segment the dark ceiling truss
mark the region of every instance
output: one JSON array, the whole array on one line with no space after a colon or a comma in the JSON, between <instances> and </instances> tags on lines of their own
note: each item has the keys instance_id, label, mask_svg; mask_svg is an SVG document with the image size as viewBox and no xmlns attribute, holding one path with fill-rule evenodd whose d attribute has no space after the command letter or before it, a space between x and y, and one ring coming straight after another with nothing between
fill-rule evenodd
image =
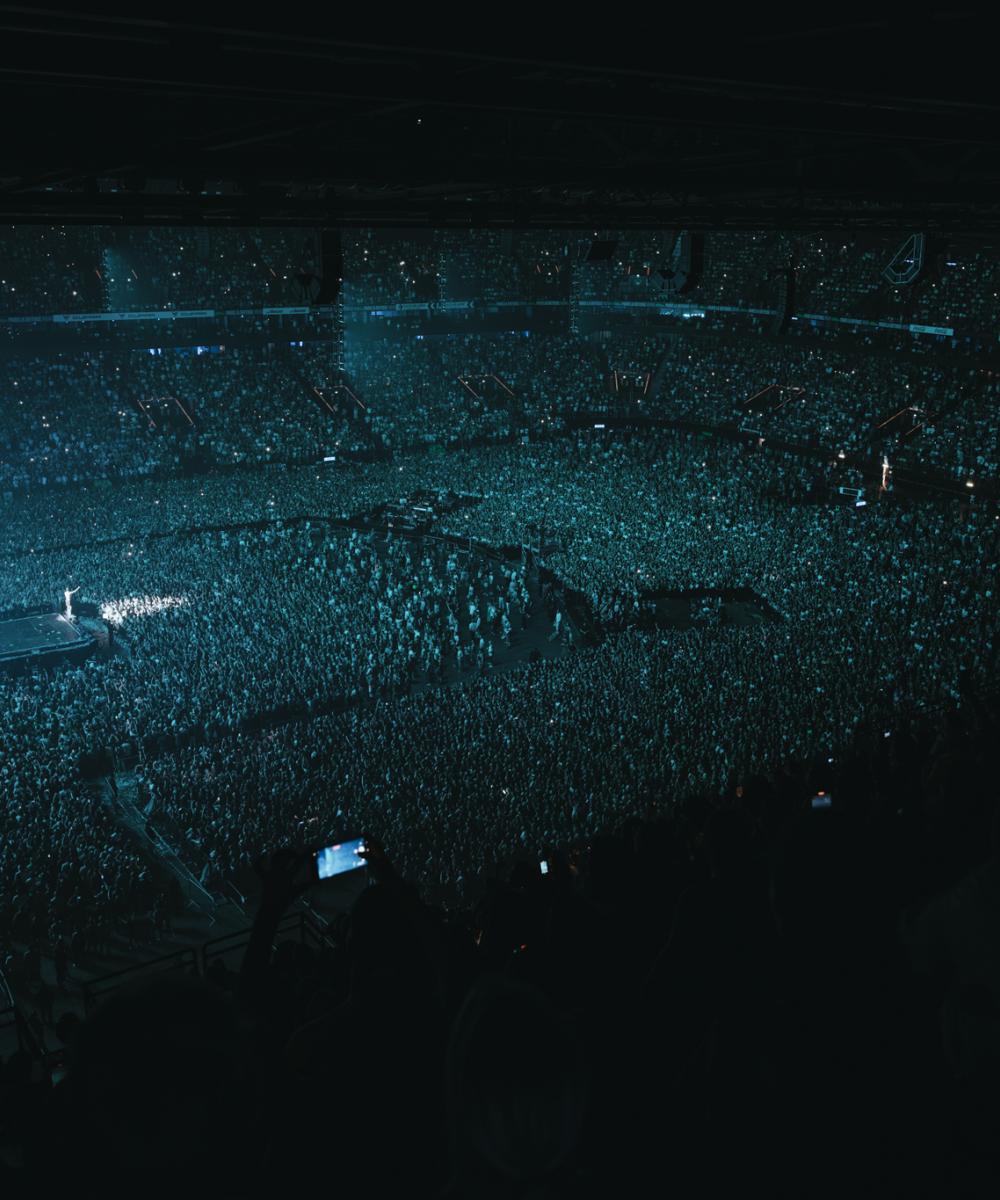
<instances>
[{"instance_id":1,"label":"dark ceiling truss","mask_svg":"<svg viewBox=\"0 0 1000 1200\"><path fill-rule=\"evenodd\" d=\"M851 71L821 77L802 50L841 37L868 38L888 25L877 18L746 34L806 59L803 79L738 75L746 56L720 57L713 73L685 75L662 69L554 61L552 56L383 45L307 34L0 6L0 98L24 119L8 123L0 156L0 221L23 222L339 224L554 225L566 228L667 226L754 228L903 227L996 230L1000 200L1000 108L994 98L956 92L936 99L909 94L937 87L939 79L900 77L851 90ZM940 23L972 20L960 14L931 14Z\"/></svg>"},{"instance_id":2,"label":"dark ceiling truss","mask_svg":"<svg viewBox=\"0 0 1000 1200\"><path fill-rule=\"evenodd\" d=\"M119 225L296 226L476 228L655 229L780 229L810 231L853 228L871 230L919 229L950 234L958 230L1000 233L1000 203L976 204L976 221L970 221L971 201L954 206L874 203L864 197L800 204L793 198L749 196L738 202L717 202L696 198L629 192L600 193L587 191L489 193L487 189L455 196L386 188L381 191L327 189L323 196L262 194L254 201L241 196L179 196L47 194L44 204L34 204L34 197L0 196L0 222L27 224L108 224Z\"/></svg>"}]
</instances>

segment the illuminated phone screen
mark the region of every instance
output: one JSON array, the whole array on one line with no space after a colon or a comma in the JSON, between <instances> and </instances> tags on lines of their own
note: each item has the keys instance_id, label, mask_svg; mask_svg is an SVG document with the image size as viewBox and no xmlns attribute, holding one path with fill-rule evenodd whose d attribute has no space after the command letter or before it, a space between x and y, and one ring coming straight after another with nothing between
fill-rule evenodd
<instances>
[{"instance_id":1,"label":"illuminated phone screen","mask_svg":"<svg viewBox=\"0 0 1000 1200\"><path fill-rule=\"evenodd\" d=\"M318 851L315 858L317 879L324 880L365 866L365 848L363 839L358 839L329 846Z\"/></svg>"}]
</instances>

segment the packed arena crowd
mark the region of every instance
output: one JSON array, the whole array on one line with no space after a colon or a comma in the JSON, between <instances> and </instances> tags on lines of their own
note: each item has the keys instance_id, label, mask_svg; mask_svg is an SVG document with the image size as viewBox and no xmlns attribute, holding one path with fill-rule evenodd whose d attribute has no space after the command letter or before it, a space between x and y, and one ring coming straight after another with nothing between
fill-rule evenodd
<instances>
[{"instance_id":1,"label":"packed arena crowd","mask_svg":"<svg viewBox=\"0 0 1000 1200\"><path fill-rule=\"evenodd\" d=\"M875 351L852 354L844 350L744 339L728 344L711 340L699 347L676 339L661 361L661 381L654 400L658 411L715 426L736 420L768 436L834 451L884 453L910 465L930 466L959 478L995 477L1000 456L1000 424L997 420L995 371L972 361L958 364ZM911 410L919 434L905 440L889 422L903 410Z\"/></svg>"},{"instance_id":2,"label":"packed arena crowd","mask_svg":"<svg viewBox=\"0 0 1000 1200\"><path fill-rule=\"evenodd\" d=\"M349 338L345 363L349 376L369 406L368 423L384 444L401 449L429 443L452 445L475 440L505 440L521 428L544 432L560 426L564 412L585 411L601 406L607 389L606 358L598 346L578 338L550 335L535 336L527 331L496 336L450 335L386 342Z\"/></svg>"},{"instance_id":3,"label":"packed arena crowd","mask_svg":"<svg viewBox=\"0 0 1000 1200\"><path fill-rule=\"evenodd\" d=\"M6 418L0 431L0 497L62 484L172 476L221 467L305 463L338 457L378 457L433 445L448 447L549 437L583 415L605 411L710 427L739 427L816 452L859 454L947 474L958 481L995 478L1000 459L996 369L991 365L910 355L744 337L664 337L622 332L599 338L523 332L503 334L454 334L385 339L348 336L342 378L338 373L331 343L208 346L5 358L0 361L0 387Z\"/></svg>"},{"instance_id":4,"label":"packed arena crowd","mask_svg":"<svg viewBox=\"0 0 1000 1200\"><path fill-rule=\"evenodd\" d=\"M745 484L741 496L703 493L680 524L661 533L659 562L678 565L644 573L650 584L724 586L752 578L785 617L780 623L721 633L716 629L677 637L632 633L558 663L538 665L529 687L518 676L489 679L457 692L437 692L311 723L276 735L281 750L250 755L240 740L181 758L166 778L176 785L188 782L192 761L209 762L210 789L223 770L223 795L285 796L277 824L299 817L304 831L323 818L309 762L324 780L317 793L351 797L341 818L353 827L377 827L413 875L450 885L488 866L492 856L588 834L615 816L616 806L679 778L696 790L720 788L729 772L838 744L864 714L889 720L898 708L953 700L962 671L985 680L993 660L994 619L991 589L979 585L997 571L997 529L972 520L945 571L933 571L920 551L950 539L951 514L877 514L859 528L856 512L802 506L789 521L787 509L761 504L747 514ZM627 531L614 527L552 560L571 584L593 579L595 608L609 623L638 608L643 544L631 544ZM498 780L489 802L469 813L456 803L477 777ZM244 824L246 862L268 842ZM606 495L622 495L621 480L609 469ZM564 810L554 819L551 795L564 795ZM254 807L265 823L275 818L267 803ZM444 828L448 850L430 854ZM513 525L490 524L489 532L514 534ZM218 828L232 831L235 823L221 818ZM658 513L643 513L659 529ZM377 797L358 810L359 797ZM547 798L534 811L531 797Z\"/></svg>"},{"instance_id":5,"label":"packed arena crowd","mask_svg":"<svg viewBox=\"0 0 1000 1200\"><path fill-rule=\"evenodd\" d=\"M40 314L98 311L105 307L106 297L99 274L100 235L98 230L60 227L33 227L1 226L0 234L0 315L25 316Z\"/></svg>"},{"instance_id":6,"label":"packed arena crowd","mask_svg":"<svg viewBox=\"0 0 1000 1200\"><path fill-rule=\"evenodd\" d=\"M777 337L770 318L782 272L800 312L950 325L980 337L995 310L995 259L988 246L936 245L910 290L890 287L882 271L898 246L883 237L708 233L692 252L691 280L678 282L676 235L363 231L344 235L344 304L677 299L738 310L698 329L636 324L586 333L429 326L426 334L359 323L312 339L211 344L11 351L0 357L0 618L64 606L104 635L88 659L0 672L0 978L35 1004L38 1036L55 1026L48 965L64 1000L91 955L149 946L182 912L181 877L213 904L232 883L262 902L242 973L119 1000L65 1037L78 1083L54 1112L19 1057L0 1065L0 1125L29 1163L40 1161L39 1113L85 1176L101 1157L215 1168L227 1135L260 1134L237 1171L279 1173L294 1145L337 1129L341 1183L396 1186L427 1194L451 1175L453 1196L583 1195L654 1166L655 1120L639 1099L665 1088L678 1161L732 1186L776 1128L789 1143L775 1194L801 1194L801 1170L814 1162L832 1106L818 1080L871 1078L857 1141L830 1170L830 1194L844 1195L866 1161L908 1193L954 1194L984 1147L945 1141L906 1158L905 1135L947 1119L946 1077L969 1108L988 1099L995 1066L1000 988L971 961L996 939L996 785L981 782L995 755L1000 517L985 488L1000 466L996 371L990 361L796 327ZM320 261L318 241L298 231L40 230L0 236L2 315L306 302ZM277 920L298 891L275 848L316 846L357 833L368 838L373 880L345 926L271 960ZM933 494L870 486L863 505L831 503L832 488L883 462L948 480ZM653 596L689 597L693 616L736 589L760 598L760 620L657 622ZM167 1061L178 1010L211 1032L173 1075ZM163 1098L199 1093L183 1138L135 1124L129 1106L179 1132ZM748 1129L739 1156L714 1154L717 1124ZM520 1120L530 1092L556 1098L529 1136ZM229 1041L237 1014L255 1043L247 1065ZM954 913L970 913L981 944L961 940ZM374 1104L384 1132L400 1154L379 1156ZM120 1077L115 1098L99 1083L110 1059Z\"/></svg>"},{"instance_id":7,"label":"packed arena crowd","mask_svg":"<svg viewBox=\"0 0 1000 1200\"><path fill-rule=\"evenodd\" d=\"M300 278L316 271L319 256L317 239L311 232L275 229L231 230L122 229L107 232L101 248L103 280L110 310L234 308L249 305L302 304L304 297Z\"/></svg>"},{"instance_id":8,"label":"packed arena crowd","mask_svg":"<svg viewBox=\"0 0 1000 1200\"><path fill-rule=\"evenodd\" d=\"M138 310L233 308L249 305L303 303L301 277L318 270L318 242L312 233L289 230L128 229L44 227L0 227L0 261L4 263L0 285L0 313L17 316Z\"/></svg>"},{"instance_id":9,"label":"packed arena crowd","mask_svg":"<svg viewBox=\"0 0 1000 1200\"><path fill-rule=\"evenodd\" d=\"M365 445L343 411L324 406L301 373L298 361L319 362L330 354L327 346L310 351L265 345L261 347L216 346L107 352L0 360L0 385L5 417L0 433L0 494L50 486L181 474L188 469L251 463L315 461L338 449L349 450Z\"/></svg>"},{"instance_id":10,"label":"packed arena crowd","mask_svg":"<svg viewBox=\"0 0 1000 1200\"><path fill-rule=\"evenodd\" d=\"M160 488L141 531L168 534L75 549L42 549L3 558L2 610L48 602L60 586L82 585L81 599L109 611L135 596L149 601L118 609L120 652L110 659L2 680L11 761L40 804L38 765L24 747L40 736L69 781L72 761L98 749L128 760L143 748L145 798L212 849L212 879L253 860L283 827L333 836L340 826L376 827L408 873L454 893L498 856L592 833L669 780L699 792L722 787L730 773L839 744L860 719L953 700L963 674L984 682L993 667L999 524L986 509L882 504L865 511L786 501L772 486L777 475L796 479L800 464L682 435L599 441L588 435L534 447L510 446L451 454L447 459L351 467L337 477L285 471L269 479L268 497L247 498L238 478L175 487L180 507ZM517 548L541 522L548 566L566 586L582 593L599 623L616 630L601 646L507 675L491 675L492 646L515 630L530 607L524 566L457 554L469 541ZM651 589L753 586L784 619L759 626L699 629L675 634L629 631ZM322 519L357 514L400 493L446 483L480 500L442 515L438 530L456 538L450 549L325 528ZM218 526L225 484L240 503L229 515L269 523L262 528L197 532L199 512ZM456 804L477 778L499 781L488 803L467 811ZM414 680L445 681L465 684L400 696ZM448 850L429 853L444 828ZM560 794L562 808L531 801ZM111 495L97 502L124 516ZM55 732L38 733L40 712ZM314 517L288 526L282 516ZM105 852L97 827L93 853Z\"/></svg>"},{"instance_id":11,"label":"packed arena crowd","mask_svg":"<svg viewBox=\"0 0 1000 1200\"><path fill-rule=\"evenodd\" d=\"M676 231L596 231L593 238L556 232L471 230L451 231L354 230L341 235L345 304L360 310L386 304L473 300L478 304L575 298L586 301L675 301L712 307L724 323L727 311L746 322L752 310L773 312L777 303L776 282L783 272L792 271L796 310L828 319L950 328L957 339L992 336L998 285L996 251L980 239L926 237L921 268L913 284L892 285L885 272L908 243L904 235L771 232L680 234ZM16 315L159 309L237 309L248 306L310 303L322 269L319 241L311 232L292 229L87 229L6 227L0 230L0 312ZM677 276L677 255L681 237L693 248L690 275Z\"/></svg>"}]
</instances>

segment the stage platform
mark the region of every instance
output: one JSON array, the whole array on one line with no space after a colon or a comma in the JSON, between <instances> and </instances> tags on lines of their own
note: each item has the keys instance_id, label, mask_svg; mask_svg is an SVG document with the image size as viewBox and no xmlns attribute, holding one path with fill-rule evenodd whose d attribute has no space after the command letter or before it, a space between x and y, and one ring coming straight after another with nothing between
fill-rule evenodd
<instances>
[{"instance_id":1,"label":"stage platform","mask_svg":"<svg viewBox=\"0 0 1000 1200\"><path fill-rule=\"evenodd\" d=\"M0 667L46 663L68 658L74 660L87 654L95 644L93 636L59 613L50 612L4 620L0 620Z\"/></svg>"}]
</instances>

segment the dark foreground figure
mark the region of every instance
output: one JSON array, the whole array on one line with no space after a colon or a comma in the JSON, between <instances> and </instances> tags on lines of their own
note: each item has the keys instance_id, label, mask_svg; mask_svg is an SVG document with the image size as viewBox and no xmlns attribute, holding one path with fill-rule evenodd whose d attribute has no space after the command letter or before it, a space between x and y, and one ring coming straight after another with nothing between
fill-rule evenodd
<instances>
[{"instance_id":1,"label":"dark foreground figure","mask_svg":"<svg viewBox=\"0 0 1000 1200\"><path fill-rule=\"evenodd\" d=\"M276 922L298 891L299 856L282 850L263 869L263 901L239 976L218 967L210 979L168 978L114 995L74 1032L69 1075L53 1088L20 1056L3 1064L0 1095L7 1159L6 1182L95 1189L131 1173L221 1195L268 1192L503 1198L648 1194L826 1196L995 1195L1000 1176L1000 832L995 783L996 708L970 695L960 710L927 718L887 739L861 731L836 766L830 807L811 806L815 778L802 765L740 782L724 800L653 811L567 855L553 854L547 875L527 861L489 888L474 912L448 913L429 907L373 845L371 880L326 954L287 943L272 951Z\"/></svg>"}]
</instances>

